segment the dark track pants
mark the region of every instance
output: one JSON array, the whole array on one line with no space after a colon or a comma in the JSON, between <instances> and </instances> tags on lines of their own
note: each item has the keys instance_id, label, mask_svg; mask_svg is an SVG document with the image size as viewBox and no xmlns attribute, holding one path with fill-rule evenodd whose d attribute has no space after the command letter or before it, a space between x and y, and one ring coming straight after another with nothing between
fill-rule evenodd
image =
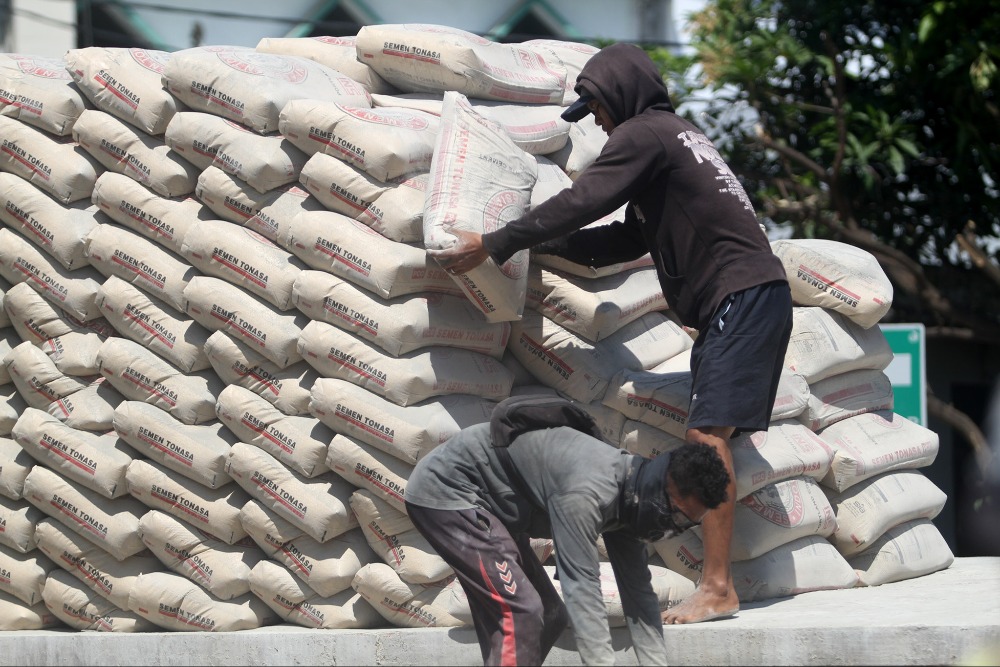
<instances>
[{"instance_id":1,"label":"dark track pants","mask_svg":"<svg viewBox=\"0 0 1000 667\"><path fill-rule=\"evenodd\" d=\"M503 523L489 512L479 509L457 510L435 510L406 503L407 511L413 524L443 559L454 569L467 596L485 665L541 665L552 646L568 625L566 608L541 564L531 548L528 536L523 533L514 538Z\"/></svg>"}]
</instances>

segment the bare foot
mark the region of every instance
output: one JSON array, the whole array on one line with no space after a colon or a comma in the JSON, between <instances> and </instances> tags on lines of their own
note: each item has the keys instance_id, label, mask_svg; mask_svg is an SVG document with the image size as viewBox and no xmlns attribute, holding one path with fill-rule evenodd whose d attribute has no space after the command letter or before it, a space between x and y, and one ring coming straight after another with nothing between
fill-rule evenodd
<instances>
[{"instance_id":1,"label":"bare foot","mask_svg":"<svg viewBox=\"0 0 1000 667\"><path fill-rule=\"evenodd\" d=\"M662 613L663 624L682 624L702 622L734 615L739 609L739 600L734 590L730 588L727 595L716 594L708 591L699 586L692 595L676 606Z\"/></svg>"}]
</instances>

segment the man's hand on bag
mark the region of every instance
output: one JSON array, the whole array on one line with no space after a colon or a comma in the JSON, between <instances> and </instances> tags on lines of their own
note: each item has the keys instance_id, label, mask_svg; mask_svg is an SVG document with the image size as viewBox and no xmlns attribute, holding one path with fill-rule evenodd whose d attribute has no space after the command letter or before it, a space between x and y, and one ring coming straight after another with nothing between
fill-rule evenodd
<instances>
[{"instance_id":1,"label":"man's hand on bag","mask_svg":"<svg viewBox=\"0 0 1000 667\"><path fill-rule=\"evenodd\" d=\"M446 230L457 239L454 244L442 249L427 249L427 253L437 261L449 274L461 274L466 273L483 263L489 256L488 252L483 245L481 234L452 227Z\"/></svg>"}]
</instances>

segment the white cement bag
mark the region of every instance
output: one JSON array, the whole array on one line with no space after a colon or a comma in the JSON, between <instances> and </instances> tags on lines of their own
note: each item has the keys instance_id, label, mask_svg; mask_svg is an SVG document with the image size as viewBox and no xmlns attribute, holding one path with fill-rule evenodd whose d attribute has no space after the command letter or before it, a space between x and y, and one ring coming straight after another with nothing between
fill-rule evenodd
<instances>
[{"instance_id":1,"label":"white cement bag","mask_svg":"<svg viewBox=\"0 0 1000 667\"><path fill-rule=\"evenodd\" d=\"M567 71L566 83L562 105L568 105L579 97L574 90L578 75L589 59L601 49L586 43L551 39L534 39L521 42L519 46L541 53L547 61L551 60L560 63Z\"/></svg>"},{"instance_id":2,"label":"white cement bag","mask_svg":"<svg viewBox=\"0 0 1000 667\"><path fill-rule=\"evenodd\" d=\"M404 92L425 92L456 91L469 97L525 104L562 103L567 72L560 62L548 60L541 54L516 44L496 43L466 31L441 25L419 24L382 24L363 26L356 35L356 46L359 60L369 65L387 81Z\"/></svg>"},{"instance_id":3,"label":"white cement bag","mask_svg":"<svg viewBox=\"0 0 1000 667\"><path fill-rule=\"evenodd\" d=\"M181 254L206 275L211 275L223 279L264 299L283 312L292 308L292 286L296 278L307 266L299 259L260 234L226 221L206 220L191 228L186 235L181 248Z\"/></svg>"},{"instance_id":4,"label":"white cement bag","mask_svg":"<svg viewBox=\"0 0 1000 667\"><path fill-rule=\"evenodd\" d=\"M25 478L24 497L43 512L121 561L137 554L146 549L137 535L138 519L147 509L140 503L128 497L120 497L112 500L73 482L42 466L36 464Z\"/></svg>"},{"instance_id":5,"label":"white cement bag","mask_svg":"<svg viewBox=\"0 0 1000 667\"><path fill-rule=\"evenodd\" d=\"M8 367L2 362L9 353L23 342L17 332L11 325L0 330L0 385L10 385L12 382Z\"/></svg>"},{"instance_id":6,"label":"white cement bag","mask_svg":"<svg viewBox=\"0 0 1000 667\"><path fill-rule=\"evenodd\" d=\"M741 602L749 602L781 597L819 590L832 590L852 588L859 582L858 575L827 539L816 535L800 538L776 548L754 559L732 563L732 573L737 594Z\"/></svg>"},{"instance_id":7,"label":"white cement bag","mask_svg":"<svg viewBox=\"0 0 1000 667\"><path fill-rule=\"evenodd\" d=\"M43 602L32 605L27 605L16 597L0 592L0 631L23 630L36 630L61 628L62 624L58 617L48 611Z\"/></svg>"},{"instance_id":8,"label":"white cement bag","mask_svg":"<svg viewBox=\"0 0 1000 667\"><path fill-rule=\"evenodd\" d=\"M866 330L876 324L892 306L893 286L874 256L862 249L842 242L822 239L784 239L771 242L772 249L785 268L791 288L793 301L796 305L824 307L842 314Z\"/></svg>"},{"instance_id":9,"label":"white cement bag","mask_svg":"<svg viewBox=\"0 0 1000 667\"><path fill-rule=\"evenodd\" d=\"M156 626L133 612L125 611L86 587L69 573L61 570L50 572L45 582L42 592L42 597L46 607L54 616L71 628L79 631L112 632L123 633L156 631Z\"/></svg>"},{"instance_id":10,"label":"white cement bag","mask_svg":"<svg viewBox=\"0 0 1000 667\"><path fill-rule=\"evenodd\" d=\"M307 478L313 478L329 471L326 461L328 443L336 433L312 416L286 415L258 394L237 385L228 385L218 396L216 407L217 416L240 441L260 448L289 468Z\"/></svg>"},{"instance_id":11,"label":"white cement bag","mask_svg":"<svg viewBox=\"0 0 1000 667\"><path fill-rule=\"evenodd\" d=\"M35 528L38 522L44 518L44 514L38 509L24 500L12 500L5 496L0 496L0 525L4 526L0 534L0 545L19 553L26 554L37 548L37 542ZM0 439L1 443L7 439Z\"/></svg>"},{"instance_id":12,"label":"white cement bag","mask_svg":"<svg viewBox=\"0 0 1000 667\"><path fill-rule=\"evenodd\" d=\"M25 54L8 53L0 55L0 114L34 126L49 133L62 136L70 134L75 121L87 106L87 102L67 70L65 61L61 58L51 58Z\"/></svg>"},{"instance_id":13,"label":"white cement bag","mask_svg":"<svg viewBox=\"0 0 1000 667\"><path fill-rule=\"evenodd\" d=\"M59 202L68 204L90 197L97 177L105 170L99 163L69 137L58 137L0 114L0 170L16 175L50 195Z\"/></svg>"},{"instance_id":14,"label":"white cement bag","mask_svg":"<svg viewBox=\"0 0 1000 667\"><path fill-rule=\"evenodd\" d=\"M306 162L299 176L299 182L326 208L361 222L391 240L403 243L423 242L423 208L429 175L425 173L412 174L391 182L380 181L348 163L332 156L317 152Z\"/></svg>"},{"instance_id":15,"label":"white cement bag","mask_svg":"<svg viewBox=\"0 0 1000 667\"><path fill-rule=\"evenodd\" d=\"M370 492L383 500L395 509L405 513L404 492L406 482L413 470L413 466L381 451L368 444L337 433L329 443L326 461L328 466L352 485Z\"/></svg>"},{"instance_id":16,"label":"white cement bag","mask_svg":"<svg viewBox=\"0 0 1000 667\"><path fill-rule=\"evenodd\" d=\"M849 564L857 571L862 585L874 586L918 577L948 568L954 561L954 555L938 529L929 519L916 519L891 528L868 548L848 560Z\"/></svg>"},{"instance_id":17,"label":"white cement bag","mask_svg":"<svg viewBox=\"0 0 1000 667\"><path fill-rule=\"evenodd\" d=\"M32 457L27 454L19 444L9 437L0 436L0 484L0 495L8 499L17 501L23 499L23 488L24 478L36 463Z\"/></svg>"},{"instance_id":18,"label":"white cement bag","mask_svg":"<svg viewBox=\"0 0 1000 667\"><path fill-rule=\"evenodd\" d=\"M892 383L883 371L874 369L859 369L829 377L814 383L809 388L809 396L806 408L797 418L811 429L818 432L837 422L865 412L892 410L894 406L894 397Z\"/></svg>"},{"instance_id":19,"label":"white cement bag","mask_svg":"<svg viewBox=\"0 0 1000 667\"><path fill-rule=\"evenodd\" d=\"M128 491L125 482L125 471L138 455L131 447L118 441L117 436L103 437L70 427L48 414L33 408L28 408L17 421L11 436L30 454L38 461L62 476L109 499L113 499L126 495Z\"/></svg>"},{"instance_id":20,"label":"white cement bag","mask_svg":"<svg viewBox=\"0 0 1000 667\"><path fill-rule=\"evenodd\" d=\"M835 453L828 472L820 481L826 487L842 491L859 482L875 475L889 471L922 468L930 465L937 456L939 445L938 434L891 411L880 411L856 415L831 425L820 432L819 436Z\"/></svg>"},{"instance_id":21,"label":"white cement bag","mask_svg":"<svg viewBox=\"0 0 1000 667\"><path fill-rule=\"evenodd\" d=\"M103 549L94 545L61 523L48 518L39 522L36 532L39 549L96 594L120 608L127 608L129 594L137 576L142 573L160 571L164 566L143 546L143 550L135 555L119 560ZM139 524L136 518L136 531Z\"/></svg>"},{"instance_id":22,"label":"white cement bag","mask_svg":"<svg viewBox=\"0 0 1000 667\"><path fill-rule=\"evenodd\" d=\"M533 104L529 105L482 100L470 100L472 107L481 115L498 123L514 144L528 154L539 156L552 153L564 147L568 139L571 123L562 119L560 114L565 110L557 104Z\"/></svg>"},{"instance_id":23,"label":"white cement bag","mask_svg":"<svg viewBox=\"0 0 1000 667\"><path fill-rule=\"evenodd\" d=\"M0 387L0 436L9 436L14 424L23 410L28 407L18 391L13 385L8 385L4 387ZM2 474L0 474L0 492L3 492Z\"/></svg>"},{"instance_id":24,"label":"white cement bag","mask_svg":"<svg viewBox=\"0 0 1000 667\"><path fill-rule=\"evenodd\" d=\"M659 540L652 543L654 554L659 556L664 565L672 571L682 575L694 583L698 583L701 577L703 567L704 551L699 535L694 530L688 530L668 538Z\"/></svg>"},{"instance_id":25,"label":"white cement bag","mask_svg":"<svg viewBox=\"0 0 1000 667\"><path fill-rule=\"evenodd\" d=\"M455 395L445 396L414 406L399 406L349 382L332 378L320 378L313 385L310 409L314 415L337 432L369 444L410 464L415 464L423 455L467 426L488 421L497 402L470 395Z\"/></svg>"},{"instance_id":26,"label":"white cement bag","mask_svg":"<svg viewBox=\"0 0 1000 667\"><path fill-rule=\"evenodd\" d=\"M448 231L452 228L479 233L496 230L519 217L528 209L531 192L537 177L537 162L512 142L495 122L486 119L474 111L465 96L449 91L444 98L441 127L435 147L424 211L423 232L425 247L429 249L447 248L455 243L455 237ZM451 276L489 321L510 321L519 319L523 312L527 281L528 250L517 252L500 267L491 259L464 274Z\"/></svg>"},{"instance_id":27,"label":"white cement bag","mask_svg":"<svg viewBox=\"0 0 1000 667\"><path fill-rule=\"evenodd\" d=\"M165 630L193 632L225 632L255 629L278 623L280 619L258 598L250 593L225 601L219 599L197 584L177 574L164 572L140 574L129 596L129 609Z\"/></svg>"},{"instance_id":28,"label":"white cement bag","mask_svg":"<svg viewBox=\"0 0 1000 667\"><path fill-rule=\"evenodd\" d=\"M129 467L126 473L126 480L130 494L150 509L159 510L177 518L200 530L210 534L228 544L235 544L248 537L239 520L239 509L250 499L238 485L229 484L219 489L211 489L149 460L136 459Z\"/></svg>"},{"instance_id":29,"label":"white cement bag","mask_svg":"<svg viewBox=\"0 0 1000 667\"><path fill-rule=\"evenodd\" d=\"M352 583L352 587L391 625L405 628L460 627L470 623L462 618L470 616L468 600L457 578L453 575L444 580L426 585L406 582L386 563L375 563L362 567Z\"/></svg>"},{"instance_id":30,"label":"white cement bag","mask_svg":"<svg viewBox=\"0 0 1000 667\"><path fill-rule=\"evenodd\" d=\"M192 278L184 288L185 312L211 331L222 331L245 343L281 368L285 368L303 359L296 349L297 338L309 319L301 314L283 312L267 302L224 280L209 276L197 276Z\"/></svg>"},{"instance_id":31,"label":"white cement bag","mask_svg":"<svg viewBox=\"0 0 1000 667\"><path fill-rule=\"evenodd\" d=\"M23 342L9 351L1 360L11 380L29 406L43 410L51 403L80 390L92 381L93 377L87 378L68 376L60 372L50 358L40 349L29 342Z\"/></svg>"},{"instance_id":32,"label":"white cement bag","mask_svg":"<svg viewBox=\"0 0 1000 667\"><path fill-rule=\"evenodd\" d=\"M261 135L216 115L192 111L177 113L166 128L164 139L167 146L200 171L210 166L215 166L241 179L261 193L295 182L308 156L295 146L278 134Z\"/></svg>"},{"instance_id":33,"label":"white cement bag","mask_svg":"<svg viewBox=\"0 0 1000 667\"><path fill-rule=\"evenodd\" d=\"M323 377L342 379L362 387L400 406L410 406L435 397L456 394L466 394L499 401L509 396L513 378L509 370L496 359L478 352L441 346L432 346L400 356L393 356L335 326L314 320L304 327L299 339L298 348L304 359L318 370Z\"/></svg>"},{"instance_id":34,"label":"white cement bag","mask_svg":"<svg viewBox=\"0 0 1000 667\"><path fill-rule=\"evenodd\" d=\"M241 519L247 532L269 558L281 564L318 594L324 597L331 597L350 588L354 576L362 566L375 562L381 562L366 540L360 527L353 528L324 542L318 542L299 528L288 522L255 500L250 500L241 511Z\"/></svg>"},{"instance_id":35,"label":"white cement bag","mask_svg":"<svg viewBox=\"0 0 1000 667\"><path fill-rule=\"evenodd\" d=\"M151 460L211 489L218 489L230 483L232 479L224 470L231 446L238 440L219 421L199 424L184 424L159 407L139 401L124 400L115 408L113 418L113 427L118 436Z\"/></svg>"},{"instance_id":36,"label":"white cement bag","mask_svg":"<svg viewBox=\"0 0 1000 667\"><path fill-rule=\"evenodd\" d=\"M162 512L151 510L140 519L139 535L152 554L168 568L194 582L221 600L229 600L250 591L249 573L266 555L247 538L235 545L230 545L192 527Z\"/></svg>"},{"instance_id":37,"label":"white cement bag","mask_svg":"<svg viewBox=\"0 0 1000 667\"><path fill-rule=\"evenodd\" d=\"M453 570L436 552L403 512L394 508L374 494L360 488L351 495L350 503L356 514L366 538L374 551L382 558L404 582L416 584L427 584L439 581L454 574Z\"/></svg>"},{"instance_id":38,"label":"white cement bag","mask_svg":"<svg viewBox=\"0 0 1000 667\"><path fill-rule=\"evenodd\" d=\"M258 52L276 54L298 56L310 59L344 74L360 84L370 93L392 93L396 89L370 67L358 59L355 36L315 36L311 37L266 37L261 39L255 47Z\"/></svg>"},{"instance_id":39,"label":"white cement bag","mask_svg":"<svg viewBox=\"0 0 1000 667\"><path fill-rule=\"evenodd\" d=\"M793 307L793 327L784 362L788 369L804 376L810 385L826 378L853 370L862 369L885 370L893 358L893 353L881 329L877 327L864 328L837 312L819 307Z\"/></svg>"},{"instance_id":40,"label":"white cement bag","mask_svg":"<svg viewBox=\"0 0 1000 667\"><path fill-rule=\"evenodd\" d=\"M280 112L278 130L284 137L308 155L323 153L343 161L361 170L379 181L385 182L410 174L426 172L430 170L441 121L437 116L416 110L399 108L371 108L370 104L360 107L317 99L291 100Z\"/></svg>"},{"instance_id":41,"label":"white cement bag","mask_svg":"<svg viewBox=\"0 0 1000 667\"><path fill-rule=\"evenodd\" d=\"M88 333L95 333L104 339L116 333L113 327L101 316L88 321L82 321L57 307L28 284L15 284L6 294L4 300L4 308L11 320L11 325L21 339L37 344L71 332ZM4 231L0 230L0 241Z\"/></svg>"},{"instance_id":42,"label":"white cement bag","mask_svg":"<svg viewBox=\"0 0 1000 667\"><path fill-rule=\"evenodd\" d=\"M288 249L313 268L335 274L383 298L393 298L419 292L441 292L460 295L461 290L444 270L422 248L392 241L361 222L332 211L301 212L291 222L287 239Z\"/></svg>"},{"instance_id":43,"label":"white cement bag","mask_svg":"<svg viewBox=\"0 0 1000 667\"><path fill-rule=\"evenodd\" d=\"M560 166L543 156L535 156L538 170L538 176L531 195L530 205L532 209L543 203L553 196L572 186L573 182L565 173Z\"/></svg>"},{"instance_id":44,"label":"white cement bag","mask_svg":"<svg viewBox=\"0 0 1000 667\"><path fill-rule=\"evenodd\" d=\"M545 156L560 166L574 182L578 176L598 158L609 136L597 125L593 116L589 114L578 122L571 123L566 143L562 148Z\"/></svg>"},{"instance_id":45,"label":"white cement bag","mask_svg":"<svg viewBox=\"0 0 1000 667\"><path fill-rule=\"evenodd\" d=\"M517 359L542 383L557 389L569 397L587 404L604 396L612 379L621 369L642 370L651 368L691 348L693 344L691 337L665 315L659 312L650 312L625 325L613 334L595 343L590 343L535 311L528 309L521 320L513 323L509 348Z\"/></svg>"},{"instance_id":46,"label":"white cement bag","mask_svg":"<svg viewBox=\"0 0 1000 667\"><path fill-rule=\"evenodd\" d=\"M101 347L98 354L101 373L113 387L128 399L144 402L162 409L185 424L198 424L213 420L215 416L214 407L218 393L223 389L222 383L211 369L186 374L138 343L124 338L109 338Z\"/></svg>"},{"instance_id":47,"label":"white cement bag","mask_svg":"<svg viewBox=\"0 0 1000 667\"><path fill-rule=\"evenodd\" d=\"M70 271L48 256L41 253L35 247L9 228L3 227L0 231L0 274L12 284L25 283L65 314L83 322L99 317L100 312L95 303L95 296L104 277L89 265ZM10 316L12 311L6 304L8 300L5 296L5 308Z\"/></svg>"},{"instance_id":48,"label":"white cement bag","mask_svg":"<svg viewBox=\"0 0 1000 667\"><path fill-rule=\"evenodd\" d=\"M254 392L286 414L291 415L309 414L310 388L319 374L303 360L282 368L247 345L236 340L221 330L212 334L205 343L205 352L219 377L226 385L238 385Z\"/></svg>"},{"instance_id":49,"label":"white cement bag","mask_svg":"<svg viewBox=\"0 0 1000 667\"><path fill-rule=\"evenodd\" d=\"M231 450L227 471L246 492L285 519L302 529L317 541L324 542L358 526L358 521L349 504L349 497L354 488L332 472L310 478L305 478L293 472L262 449L245 443L236 443Z\"/></svg>"},{"instance_id":50,"label":"white cement bag","mask_svg":"<svg viewBox=\"0 0 1000 667\"><path fill-rule=\"evenodd\" d=\"M532 263L541 267L545 267L559 272L565 275L577 276L582 278L595 279L615 275L619 273L654 266L651 255L647 254L636 260L599 267L584 266L557 256L532 252L530 256Z\"/></svg>"},{"instance_id":51,"label":"white cement bag","mask_svg":"<svg viewBox=\"0 0 1000 667\"><path fill-rule=\"evenodd\" d=\"M117 223L134 231L172 251L179 253L181 243L187 230L205 217L205 208L194 198L169 198L161 197L133 179L113 172L105 172L96 180L91 200L100 210Z\"/></svg>"},{"instance_id":52,"label":"white cement bag","mask_svg":"<svg viewBox=\"0 0 1000 667\"><path fill-rule=\"evenodd\" d=\"M91 376L98 375L97 352L104 340L101 336L93 332L68 332L37 343L39 347L52 361L60 372L72 376Z\"/></svg>"},{"instance_id":53,"label":"white cement bag","mask_svg":"<svg viewBox=\"0 0 1000 667\"><path fill-rule=\"evenodd\" d=\"M829 539L845 557L850 558L869 547L890 528L915 519L934 519L943 508L947 500L947 495L919 470L900 470L881 474L853 485L843 492L827 491L827 495L836 515L837 528Z\"/></svg>"},{"instance_id":54,"label":"white cement bag","mask_svg":"<svg viewBox=\"0 0 1000 667\"><path fill-rule=\"evenodd\" d=\"M76 269L87 265L84 249L84 241L91 230L99 224L95 216L97 209L84 199L65 206L21 177L8 173L0 172L0 221L21 234L68 270Z\"/></svg>"},{"instance_id":55,"label":"white cement bag","mask_svg":"<svg viewBox=\"0 0 1000 667\"><path fill-rule=\"evenodd\" d=\"M316 270L307 270L300 273L293 286L293 304L312 320L335 325L356 337L373 343L390 355L399 356L430 346L458 348L484 354L499 359L505 352L510 333L510 324L505 322L488 322L479 310L461 295L428 293L410 295L386 300L330 273Z\"/></svg>"},{"instance_id":56,"label":"white cement bag","mask_svg":"<svg viewBox=\"0 0 1000 667\"><path fill-rule=\"evenodd\" d=\"M807 476L819 481L829 472L834 453L830 445L823 439L795 420L782 420L771 423L767 430L741 434L729 441L736 481L736 498L743 498L769 484L794 477Z\"/></svg>"},{"instance_id":57,"label":"white cement bag","mask_svg":"<svg viewBox=\"0 0 1000 667\"><path fill-rule=\"evenodd\" d=\"M244 125L261 134L278 131L278 114L289 101L297 99L324 99L360 106L371 106L370 95L360 84L340 72L312 60L297 56L262 53L250 48L234 46L203 46L174 52L164 70L162 80L164 87L195 110L210 113Z\"/></svg>"},{"instance_id":58,"label":"white cement bag","mask_svg":"<svg viewBox=\"0 0 1000 667\"><path fill-rule=\"evenodd\" d=\"M114 409L125 398L102 377L98 378L78 391L51 403L44 408L45 412L54 417L67 426L77 430L106 433L111 430Z\"/></svg>"},{"instance_id":59,"label":"white cement bag","mask_svg":"<svg viewBox=\"0 0 1000 667\"><path fill-rule=\"evenodd\" d=\"M186 108L160 83L164 65L172 58L169 52L137 48L87 47L69 50L65 56L67 69L77 84L94 106L127 122L152 135L162 135L167 125L175 113Z\"/></svg>"}]
</instances>

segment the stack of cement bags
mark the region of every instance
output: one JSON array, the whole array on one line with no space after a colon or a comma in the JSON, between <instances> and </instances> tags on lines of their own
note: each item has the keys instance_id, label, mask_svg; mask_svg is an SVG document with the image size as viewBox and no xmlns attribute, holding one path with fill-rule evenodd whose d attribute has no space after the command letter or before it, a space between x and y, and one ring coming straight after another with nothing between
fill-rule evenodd
<instances>
[{"instance_id":1,"label":"stack of cement bags","mask_svg":"<svg viewBox=\"0 0 1000 667\"><path fill-rule=\"evenodd\" d=\"M363 28L356 37L262 40L257 48L201 47L172 53L97 47L70 51L62 61L7 54L0 62L0 84L12 94L0 101L0 361L0 569L12 574L0 583L0 630L68 627L102 631L232 631L286 622L316 629L469 624L468 604L450 569L410 524L402 499L415 462L464 427L486 421L497 402L515 393L558 393L588 405L609 444L649 456L674 447L684 435L692 337L667 311L650 259L598 269L525 252L456 277L443 272L425 250L449 244L452 226L482 232L501 226L563 189L596 157L606 137L589 119L570 125L559 117L592 47L546 40L500 45L442 25L382 25ZM892 355L875 325L892 299L876 264L843 245L775 241L795 287L796 323L771 429L734 440L739 500L733 555L742 600L904 579L948 566L951 558L930 522L944 498L916 469L932 462L938 444L934 434L894 415L884 370ZM650 572L664 609L692 593L702 557L697 531L656 546ZM610 570L601 576L610 622L625 623ZM553 553L551 540L532 543L543 562Z\"/></svg>"}]
</instances>

